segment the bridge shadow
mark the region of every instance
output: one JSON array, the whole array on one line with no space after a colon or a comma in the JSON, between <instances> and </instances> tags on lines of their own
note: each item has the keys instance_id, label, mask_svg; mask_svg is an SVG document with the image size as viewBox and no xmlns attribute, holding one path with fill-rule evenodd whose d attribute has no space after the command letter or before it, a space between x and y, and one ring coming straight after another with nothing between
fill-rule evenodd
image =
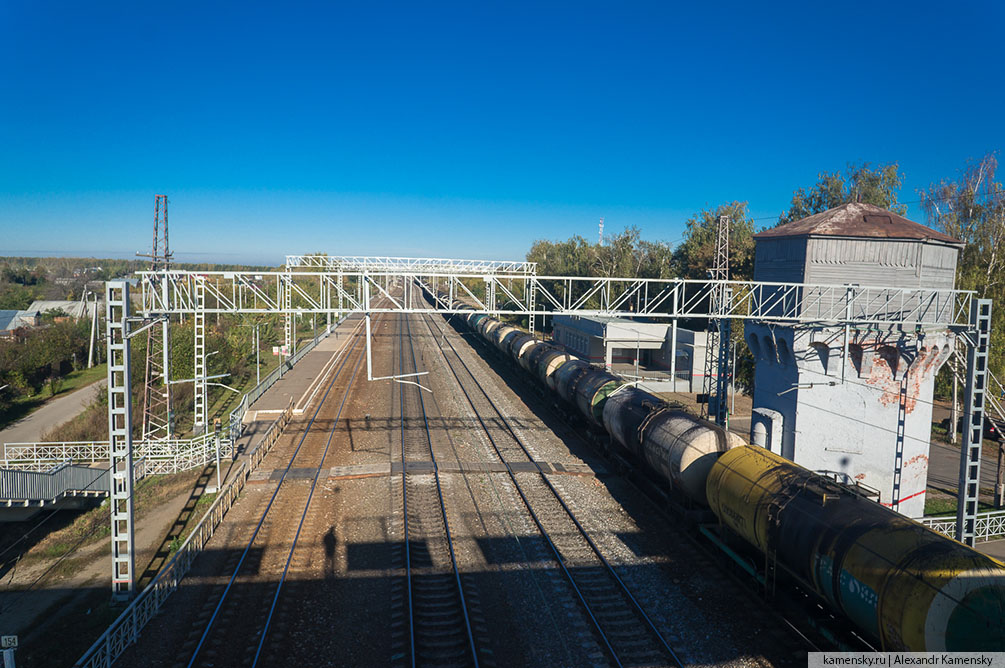
<instances>
[{"instance_id":1,"label":"bridge shadow","mask_svg":"<svg viewBox=\"0 0 1005 668\"><path fill-rule=\"evenodd\" d=\"M406 581L400 568L402 543L393 539L357 542L333 527L312 547L318 570L291 573L283 586L260 666L327 666L327 657L337 657L334 665L387 666L401 647L393 640L402 614L407 620L407 605L399 595ZM467 546L483 560L484 567L462 569L461 580L472 612L478 619L475 643L491 652L494 665L581 665L592 650L595 665L605 665L600 640L567 579L548 554L547 544L538 535L479 539ZM626 581L685 663L721 664L737 662L784 667L805 665L806 654L793 655L793 641L780 644L764 628L770 621L737 617L727 630L703 611L700 601L703 590L670 578L662 565L651 563L618 567L620 577ZM125 650L115 665L163 668L187 663L212 611L217 607L229 569L243 549L207 549L194 561L192 570ZM24 668L73 664L124 609L110 604L107 586L48 591L48 595L72 603L53 607L46 622L22 634L17 666ZM275 595L279 579L274 569L262 565L266 552L256 547L228 595L206 647L217 650L212 657L201 653L200 658L216 665L244 665L247 648L257 646L261 625ZM448 566L422 562L423 573L414 574L416 588ZM569 569L574 579L596 577L593 567L573 565ZM422 541L412 541L413 554L429 553L429 547ZM647 593L641 590L644 583L664 582L668 585ZM56 632L56 628L73 629L73 633ZM29 592L25 596L40 596L46 592ZM0 607L10 594L2 593Z\"/></svg>"},{"instance_id":2,"label":"bridge shadow","mask_svg":"<svg viewBox=\"0 0 1005 668\"><path fill-rule=\"evenodd\" d=\"M138 581L138 587L141 591L151 581L167 562L174 552L182 544L181 536L191 520L211 478L215 473L215 464L211 464L204 467L197 478L183 507L167 531L162 541L149 562L140 575Z\"/></svg>"}]
</instances>

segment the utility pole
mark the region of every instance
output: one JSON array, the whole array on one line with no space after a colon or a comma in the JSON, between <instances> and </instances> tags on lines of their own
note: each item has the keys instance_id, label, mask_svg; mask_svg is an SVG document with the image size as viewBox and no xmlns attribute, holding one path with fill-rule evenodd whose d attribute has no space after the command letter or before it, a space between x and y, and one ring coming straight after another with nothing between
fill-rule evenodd
<instances>
[{"instance_id":1,"label":"utility pole","mask_svg":"<svg viewBox=\"0 0 1005 668\"><path fill-rule=\"evenodd\" d=\"M168 439L172 437L170 384L169 379L169 347L170 327L169 318L165 317L161 324L150 327L147 331L147 339L143 404L142 439L147 440ZM168 234L168 200L166 195L155 195L152 249L150 255L137 253L138 257L150 258L150 271L165 271L169 268L172 255L169 249ZM167 284L159 285L155 281L151 285L153 290L162 289L166 296Z\"/></svg>"},{"instance_id":2,"label":"utility pole","mask_svg":"<svg viewBox=\"0 0 1005 668\"><path fill-rule=\"evenodd\" d=\"M94 362L94 358L95 342L97 338L98 305L97 294L94 294L94 298L92 315L91 330L89 340L88 363L88 369L93 368Z\"/></svg>"},{"instance_id":3,"label":"utility pole","mask_svg":"<svg viewBox=\"0 0 1005 668\"><path fill-rule=\"evenodd\" d=\"M256 323L254 333L256 360L256 386L261 385L260 372L260 351L259 328L259 323Z\"/></svg>"},{"instance_id":4,"label":"utility pole","mask_svg":"<svg viewBox=\"0 0 1005 668\"><path fill-rule=\"evenodd\" d=\"M722 426L726 426L728 383L730 372L730 320L724 316L728 308L728 302L731 296L728 286L717 281L726 281L729 277L729 216L720 215L717 222L715 254L712 266L709 269L709 277L714 282L709 290L710 306L709 312L715 316L709 319L703 387L706 400L702 410L702 416Z\"/></svg>"}]
</instances>

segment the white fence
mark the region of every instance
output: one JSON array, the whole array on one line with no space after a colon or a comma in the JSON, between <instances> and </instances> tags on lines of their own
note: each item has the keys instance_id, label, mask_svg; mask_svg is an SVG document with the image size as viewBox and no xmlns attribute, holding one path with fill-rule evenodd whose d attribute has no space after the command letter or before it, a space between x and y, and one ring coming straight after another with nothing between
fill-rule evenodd
<instances>
[{"instance_id":1,"label":"white fence","mask_svg":"<svg viewBox=\"0 0 1005 668\"><path fill-rule=\"evenodd\" d=\"M976 541L981 542L1005 538L1005 510L998 510L976 514L975 537ZM926 517L921 519L922 524L935 531L954 538L956 534L956 517Z\"/></svg>"},{"instance_id":2,"label":"white fence","mask_svg":"<svg viewBox=\"0 0 1005 668\"><path fill-rule=\"evenodd\" d=\"M149 584L74 665L79 667L96 668L108 668L131 644L135 643L142 629L158 612L167 599L177 588L197 557L205 547L240 494L248 478L281 435L292 417L293 401L265 434L263 442L251 455L247 462L242 462L230 482L225 485L212 505L175 555Z\"/></svg>"},{"instance_id":3,"label":"white fence","mask_svg":"<svg viewBox=\"0 0 1005 668\"><path fill-rule=\"evenodd\" d=\"M231 443L225 439L218 441L217 434L211 432L191 439L180 439L134 442L134 457L146 459L146 474L159 474L174 473L209 464L216 459L216 448L220 447L220 456L230 456L232 449ZM104 441L80 442L4 443L0 468L36 471L45 471L63 462L93 463L109 461L109 443Z\"/></svg>"}]
</instances>

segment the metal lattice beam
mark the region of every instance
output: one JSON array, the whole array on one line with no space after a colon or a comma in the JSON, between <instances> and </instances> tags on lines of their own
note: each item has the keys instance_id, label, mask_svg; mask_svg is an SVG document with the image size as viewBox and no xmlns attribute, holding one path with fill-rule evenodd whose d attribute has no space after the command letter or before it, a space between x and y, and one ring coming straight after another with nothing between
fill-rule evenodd
<instances>
[{"instance_id":1,"label":"metal lattice beam","mask_svg":"<svg viewBox=\"0 0 1005 668\"><path fill-rule=\"evenodd\" d=\"M329 270L393 272L400 271L430 271L446 273L481 273L531 275L536 274L536 263L521 261L475 260L436 258L420 258L380 256L287 255L285 268L289 270L300 268L316 268Z\"/></svg>"},{"instance_id":2,"label":"metal lattice beam","mask_svg":"<svg viewBox=\"0 0 1005 668\"><path fill-rule=\"evenodd\" d=\"M388 296L383 286L393 280L432 283L435 276L441 288L492 313L527 316L564 314L664 318L701 318L720 317L767 322L948 328L960 331L968 329L973 291L713 280L552 277L539 276L511 277L493 275L404 272L187 272L140 272L143 316L148 317L188 313L297 313L360 312L455 313L459 310L425 304L409 307L397 299L374 303L363 296L362 284L370 285L373 299ZM197 277L205 285L205 308L198 308L195 297ZM720 308L713 298L722 295ZM493 299L504 294L498 304Z\"/></svg>"}]
</instances>

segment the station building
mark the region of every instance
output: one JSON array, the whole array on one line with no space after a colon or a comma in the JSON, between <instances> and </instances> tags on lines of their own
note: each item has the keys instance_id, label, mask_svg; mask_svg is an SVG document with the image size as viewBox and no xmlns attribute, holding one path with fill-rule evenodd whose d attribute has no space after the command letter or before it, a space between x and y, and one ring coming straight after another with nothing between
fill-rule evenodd
<instances>
[{"instance_id":1,"label":"station building","mask_svg":"<svg viewBox=\"0 0 1005 668\"><path fill-rule=\"evenodd\" d=\"M654 391L702 392L707 340L707 332L676 328L671 323L639 321L612 317L555 315L553 323L553 340L572 354L627 378L639 377L646 380L646 387Z\"/></svg>"},{"instance_id":2,"label":"station building","mask_svg":"<svg viewBox=\"0 0 1005 668\"><path fill-rule=\"evenodd\" d=\"M878 491L881 502L912 518L923 515L927 477L935 374L951 355L955 339L950 331L881 326L850 328L817 325L781 326L764 323L746 323L744 337L755 358L755 371L751 441L812 470L823 471ZM844 290L870 287L953 288L960 241L871 204L850 203L755 235L754 280L844 286ZM911 305L893 300L890 309L909 309ZM816 306L808 301L827 297L804 297L806 310Z\"/></svg>"}]
</instances>

